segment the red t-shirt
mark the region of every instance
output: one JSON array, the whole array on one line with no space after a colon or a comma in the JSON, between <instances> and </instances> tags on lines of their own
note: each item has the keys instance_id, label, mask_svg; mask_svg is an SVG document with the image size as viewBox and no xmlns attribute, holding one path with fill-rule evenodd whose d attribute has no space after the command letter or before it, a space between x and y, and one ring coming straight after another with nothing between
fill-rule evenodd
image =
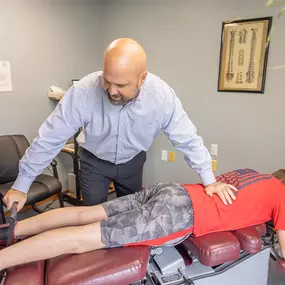
<instances>
[{"instance_id":1,"label":"red t-shirt","mask_svg":"<svg viewBox=\"0 0 285 285\"><path fill-rule=\"evenodd\" d=\"M232 205L224 205L221 199L216 194L211 198L203 192L203 186L184 185L192 198L194 210L194 235L197 237L212 232L232 230L259 224L272 220L276 230L285 230L285 186L282 182L267 174L262 174L250 169L240 169L223 174L217 177L217 181L225 182L234 186L238 189L236 196L236 200L234 200Z\"/></svg>"},{"instance_id":2,"label":"red t-shirt","mask_svg":"<svg viewBox=\"0 0 285 285\"><path fill-rule=\"evenodd\" d=\"M285 185L281 182L270 175L266 174L262 174L250 169L242 169L225 173L217 177L217 181L228 183L236 187L238 191L232 205L224 205L219 196L215 195L212 198L205 194L203 185L185 184L183 185L188 192L193 202L194 214L194 227L157 239L137 243L133 243L125 246L136 245L160 245L174 239L190 233L197 237L213 232L232 230L259 224L272 220L276 230L285 230Z\"/></svg>"}]
</instances>

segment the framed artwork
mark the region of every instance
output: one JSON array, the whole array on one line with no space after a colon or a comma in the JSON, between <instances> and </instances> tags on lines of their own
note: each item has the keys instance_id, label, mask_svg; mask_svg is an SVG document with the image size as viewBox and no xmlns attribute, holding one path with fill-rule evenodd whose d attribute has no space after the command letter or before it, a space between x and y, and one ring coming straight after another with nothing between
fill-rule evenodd
<instances>
[{"instance_id":1,"label":"framed artwork","mask_svg":"<svg viewBox=\"0 0 285 285\"><path fill-rule=\"evenodd\" d=\"M243 92L264 93L268 57L269 47L269 43L267 46L267 40L272 23L272 17L265 17L253 19L240 20L229 22L223 22L222 27L219 70L218 85L218 92Z\"/></svg>"}]
</instances>

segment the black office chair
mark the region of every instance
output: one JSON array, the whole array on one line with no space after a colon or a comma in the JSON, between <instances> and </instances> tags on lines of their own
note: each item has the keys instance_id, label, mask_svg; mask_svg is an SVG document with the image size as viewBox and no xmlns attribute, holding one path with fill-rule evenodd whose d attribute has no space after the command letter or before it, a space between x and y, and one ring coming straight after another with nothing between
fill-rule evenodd
<instances>
[{"instance_id":1,"label":"black office chair","mask_svg":"<svg viewBox=\"0 0 285 285\"><path fill-rule=\"evenodd\" d=\"M29 146L29 144L25 136L21 135L2 135L0 138L0 196L1 200L0 209L0 222L1 224L6 222L4 211L3 207L4 205L2 200L8 191L12 186L17 177L19 170L18 168L20 160ZM57 164L54 159L51 164L53 171L54 176L43 174L39 175L32 184L28 193L27 199L25 206L31 205L34 210L38 213L43 212L36 205L36 203L53 196L53 195L57 194L59 199L60 207L64 207L62 196L62 186L58 178L57 170L56 166Z\"/></svg>"}]
</instances>

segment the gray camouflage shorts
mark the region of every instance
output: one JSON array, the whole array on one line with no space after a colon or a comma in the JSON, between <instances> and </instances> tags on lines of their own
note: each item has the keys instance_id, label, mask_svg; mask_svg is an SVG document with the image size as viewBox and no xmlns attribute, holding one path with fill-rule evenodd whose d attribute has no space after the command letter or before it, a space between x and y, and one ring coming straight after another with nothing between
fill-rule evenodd
<instances>
[{"instance_id":1,"label":"gray camouflage shorts","mask_svg":"<svg viewBox=\"0 0 285 285\"><path fill-rule=\"evenodd\" d=\"M166 236L179 231L187 229L193 226L194 220L193 208L191 199L184 187L179 184L173 183L158 183L139 192L108 201L102 204L109 219L101 221L101 229L102 241L107 248L122 246L127 244L151 240Z\"/></svg>"}]
</instances>

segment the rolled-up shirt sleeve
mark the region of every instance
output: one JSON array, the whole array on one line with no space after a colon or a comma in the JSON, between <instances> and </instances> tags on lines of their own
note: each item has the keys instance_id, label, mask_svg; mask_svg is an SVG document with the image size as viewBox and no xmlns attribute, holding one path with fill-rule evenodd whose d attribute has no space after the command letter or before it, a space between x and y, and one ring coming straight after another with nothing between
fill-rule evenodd
<instances>
[{"instance_id":1,"label":"rolled-up shirt sleeve","mask_svg":"<svg viewBox=\"0 0 285 285\"><path fill-rule=\"evenodd\" d=\"M192 169L199 175L202 182L204 186L214 183L216 180L212 170L212 161L209 152L205 146L202 138L197 134L197 130L195 126L189 118L187 114L183 108L181 102L172 89L170 88L164 88L164 92L167 92L167 101L163 126L162 130L164 134L168 137L172 144L180 151L184 154L185 160Z\"/></svg>"},{"instance_id":2,"label":"rolled-up shirt sleeve","mask_svg":"<svg viewBox=\"0 0 285 285\"><path fill-rule=\"evenodd\" d=\"M78 131L80 127L84 125L86 109L86 97L83 89L71 87L65 94L52 113L43 123L40 127L37 136L26 151L19 164L19 173L17 178L12 187L14 189L27 193L32 183L37 176L42 173L45 168L50 164L53 159L61 150L64 146L67 140L71 137Z\"/></svg>"}]
</instances>

